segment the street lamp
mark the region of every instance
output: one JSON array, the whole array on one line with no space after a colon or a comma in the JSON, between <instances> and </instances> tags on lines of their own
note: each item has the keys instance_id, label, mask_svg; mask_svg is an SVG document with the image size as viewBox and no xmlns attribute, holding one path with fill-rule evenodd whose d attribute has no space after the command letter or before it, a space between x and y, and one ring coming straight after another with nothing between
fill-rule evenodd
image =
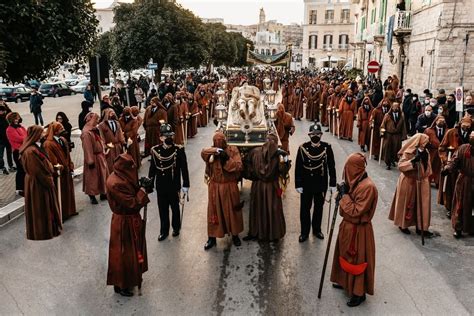
<instances>
[{"instance_id":1,"label":"street lamp","mask_svg":"<svg viewBox=\"0 0 474 316\"><path fill-rule=\"evenodd\" d=\"M331 64L332 50L331 48L328 48L327 55L329 64L329 68L331 68Z\"/></svg>"},{"instance_id":2,"label":"street lamp","mask_svg":"<svg viewBox=\"0 0 474 316\"><path fill-rule=\"evenodd\" d=\"M265 78L263 81L264 85L264 90L266 90L266 91L271 89L271 80L269 78Z\"/></svg>"}]
</instances>

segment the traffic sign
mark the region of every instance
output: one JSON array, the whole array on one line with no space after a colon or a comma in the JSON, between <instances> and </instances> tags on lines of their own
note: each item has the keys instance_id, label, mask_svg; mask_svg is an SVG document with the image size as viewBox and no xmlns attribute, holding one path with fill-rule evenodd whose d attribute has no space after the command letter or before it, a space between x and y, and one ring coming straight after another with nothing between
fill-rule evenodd
<instances>
[{"instance_id":1,"label":"traffic sign","mask_svg":"<svg viewBox=\"0 0 474 316\"><path fill-rule=\"evenodd\" d=\"M380 66L378 62L376 61L370 61L368 64L367 69L369 73L376 73L380 70Z\"/></svg>"},{"instance_id":2,"label":"traffic sign","mask_svg":"<svg viewBox=\"0 0 474 316\"><path fill-rule=\"evenodd\" d=\"M147 68L151 70L156 70L158 67L157 63L151 63L147 65Z\"/></svg>"},{"instance_id":3,"label":"traffic sign","mask_svg":"<svg viewBox=\"0 0 474 316\"><path fill-rule=\"evenodd\" d=\"M463 87L456 87L456 91L455 95L456 101L456 111L461 112L463 111Z\"/></svg>"}]
</instances>

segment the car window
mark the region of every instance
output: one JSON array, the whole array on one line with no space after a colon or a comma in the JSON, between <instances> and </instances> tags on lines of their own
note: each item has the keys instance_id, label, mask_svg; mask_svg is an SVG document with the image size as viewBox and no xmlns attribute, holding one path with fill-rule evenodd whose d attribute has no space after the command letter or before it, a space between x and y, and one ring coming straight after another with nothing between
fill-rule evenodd
<instances>
[{"instance_id":1,"label":"car window","mask_svg":"<svg viewBox=\"0 0 474 316\"><path fill-rule=\"evenodd\" d=\"M66 89L69 87L65 84L60 84L61 88Z\"/></svg>"},{"instance_id":2,"label":"car window","mask_svg":"<svg viewBox=\"0 0 474 316\"><path fill-rule=\"evenodd\" d=\"M45 84L41 85L40 89L49 89L53 86L50 84Z\"/></svg>"},{"instance_id":3,"label":"car window","mask_svg":"<svg viewBox=\"0 0 474 316\"><path fill-rule=\"evenodd\" d=\"M23 93L27 91L22 87L19 87L18 89L17 87L17 91Z\"/></svg>"}]
</instances>

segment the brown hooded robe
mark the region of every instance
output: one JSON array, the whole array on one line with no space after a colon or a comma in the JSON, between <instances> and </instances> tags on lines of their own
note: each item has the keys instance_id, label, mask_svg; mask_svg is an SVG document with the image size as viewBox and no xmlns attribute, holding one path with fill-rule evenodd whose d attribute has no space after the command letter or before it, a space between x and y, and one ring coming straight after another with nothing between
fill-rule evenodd
<instances>
[{"instance_id":1,"label":"brown hooded robe","mask_svg":"<svg viewBox=\"0 0 474 316\"><path fill-rule=\"evenodd\" d=\"M43 144L43 147L50 161L53 166L61 165L60 177L61 197L61 204L62 220L65 221L70 217L78 214L76 210L75 199L74 184L73 179L71 174L74 170L74 165L71 159L69 147L67 140L63 137L58 136L64 131L62 123L54 122L49 125L47 137ZM58 173L55 169L54 178L54 182L57 190ZM58 141L53 136L59 137ZM61 139L62 144L58 143Z\"/></svg>"},{"instance_id":2,"label":"brown hooded robe","mask_svg":"<svg viewBox=\"0 0 474 316\"><path fill-rule=\"evenodd\" d=\"M59 205L54 180L54 169L44 151L35 144L39 141L43 132L43 128L34 124L27 129L27 136L19 150L21 157L22 165L25 171L24 207L27 239L32 240L47 240L59 235L62 228L61 221L59 215Z\"/></svg>"},{"instance_id":3,"label":"brown hooded robe","mask_svg":"<svg viewBox=\"0 0 474 316\"><path fill-rule=\"evenodd\" d=\"M289 136L294 133L295 127L293 119L290 113L285 112L284 106L280 103L278 107L276 115L277 119L275 124L282 147L283 150L289 154Z\"/></svg>"},{"instance_id":4,"label":"brown hooded robe","mask_svg":"<svg viewBox=\"0 0 474 316\"><path fill-rule=\"evenodd\" d=\"M354 118L356 114L357 108L357 103L354 97L350 105L344 97L339 104L340 125L338 130L341 138L352 139L354 123Z\"/></svg>"},{"instance_id":5,"label":"brown hooded robe","mask_svg":"<svg viewBox=\"0 0 474 316\"><path fill-rule=\"evenodd\" d=\"M370 145L371 132L372 130L370 127L370 117L372 116L373 108L370 99L366 97L362 102L363 104L367 99L369 103L369 108L370 109L366 110L363 105L359 108L357 118L357 126L359 131L358 136L358 144L361 146L367 146L368 149Z\"/></svg>"},{"instance_id":6,"label":"brown hooded robe","mask_svg":"<svg viewBox=\"0 0 474 316\"><path fill-rule=\"evenodd\" d=\"M146 193L138 187L137 168L133 158L128 154L121 154L116 160L114 164L114 171L107 180L107 192L108 202L112 212L108 265L107 284L117 286L122 289L127 289L141 284L142 280L142 274L148 270L146 245L146 241L143 237L142 230L143 223L140 214L140 209L150 202Z\"/></svg>"},{"instance_id":7,"label":"brown hooded robe","mask_svg":"<svg viewBox=\"0 0 474 316\"><path fill-rule=\"evenodd\" d=\"M339 204L339 213L343 218L339 227L339 231L335 248L331 276L331 282L341 285L351 297L353 295L362 296L366 293L372 295L374 294L375 272L375 243L374 234L371 222L376 209L378 196L378 191L373 181L366 175L366 161L364 156L360 153L356 153L349 156L344 168L344 179L349 188L349 192L342 197ZM353 275L343 270L340 264L340 257L342 257L351 264L360 264L367 263L367 267L363 273L359 275Z\"/></svg>"},{"instance_id":8,"label":"brown hooded robe","mask_svg":"<svg viewBox=\"0 0 474 316\"><path fill-rule=\"evenodd\" d=\"M114 119L116 128L115 134L112 130L109 123L109 117L111 113L116 114L111 108L108 108L103 111L103 118L102 122L98 125L98 129L106 147L106 159L109 172L112 172L115 159L123 152L123 146L125 145L125 141L121 127L118 120Z\"/></svg>"},{"instance_id":9,"label":"brown hooded robe","mask_svg":"<svg viewBox=\"0 0 474 316\"><path fill-rule=\"evenodd\" d=\"M141 161L140 148L138 136L138 131L140 127L141 122L138 118L133 116L131 108L125 107L121 117L119 120L122 130L124 134L125 142L128 142L129 138L132 142L130 146L128 144L127 151L133 158L136 164L138 170L141 166ZM127 121L126 116L129 115L130 117Z\"/></svg>"},{"instance_id":10,"label":"brown hooded robe","mask_svg":"<svg viewBox=\"0 0 474 316\"><path fill-rule=\"evenodd\" d=\"M151 148L161 143L160 138L160 127L163 121L165 124L167 121L167 112L163 105L159 101L157 97L154 97L151 101L151 106L147 107L144 116L143 126L145 130L145 154L148 155ZM153 105L156 104L156 106Z\"/></svg>"},{"instance_id":11,"label":"brown hooded robe","mask_svg":"<svg viewBox=\"0 0 474 316\"><path fill-rule=\"evenodd\" d=\"M218 132L213 136L213 147L202 150L201 155L206 164L206 172L209 177L208 190L208 236L213 237L222 238L227 234L235 236L243 231L243 224L242 207L238 185L243 166L239 150L234 146L227 146L224 133ZM218 148L222 149L228 154L228 159L223 163L216 152Z\"/></svg>"},{"instance_id":12,"label":"brown hooded robe","mask_svg":"<svg viewBox=\"0 0 474 316\"><path fill-rule=\"evenodd\" d=\"M440 174L442 165L441 160L438 153L439 146L442 140L438 138L437 133L437 125L436 127L437 122L440 118L445 119L443 116L438 116L432 123L431 127L427 128L424 132L429 138L429 150L431 162L432 171L432 175L430 177L430 183L433 182L435 183L436 187L439 187ZM445 135L447 131L447 126L445 123L444 130Z\"/></svg>"}]
</instances>

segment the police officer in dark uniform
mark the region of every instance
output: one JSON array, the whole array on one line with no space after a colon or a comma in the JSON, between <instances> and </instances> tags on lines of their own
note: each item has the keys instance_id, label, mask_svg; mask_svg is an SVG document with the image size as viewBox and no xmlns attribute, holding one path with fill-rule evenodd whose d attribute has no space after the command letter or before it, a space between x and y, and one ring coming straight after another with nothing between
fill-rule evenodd
<instances>
[{"instance_id":1,"label":"police officer in dark uniform","mask_svg":"<svg viewBox=\"0 0 474 316\"><path fill-rule=\"evenodd\" d=\"M327 143L321 141L322 131L320 124L314 124L310 126L309 133L310 141L303 144L299 147L296 160L295 173L295 185L297 192L301 194L300 209L301 235L299 237L299 242L307 241L311 226L313 230L313 235L320 239L324 239L324 235L321 231L321 227L323 208L326 192L328 189L328 181L329 179L330 192L334 192L336 185L336 175L334 155L331 146ZM314 201L314 210L312 220L311 217L311 207Z\"/></svg>"},{"instance_id":2,"label":"police officer in dark uniform","mask_svg":"<svg viewBox=\"0 0 474 316\"><path fill-rule=\"evenodd\" d=\"M179 235L181 226L180 210L179 206L180 190L183 197L187 195L189 190L190 184L186 155L183 147L174 144L173 139L174 133L170 124L162 124L160 128L160 138L163 143L151 148L152 158L149 173L149 177L155 180L161 227L158 241L163 241L168 237L170 228L169 209L171 206L172 214L172 224L173 231L172 235L175 237Z\"/></svg>"}]
</instances>

